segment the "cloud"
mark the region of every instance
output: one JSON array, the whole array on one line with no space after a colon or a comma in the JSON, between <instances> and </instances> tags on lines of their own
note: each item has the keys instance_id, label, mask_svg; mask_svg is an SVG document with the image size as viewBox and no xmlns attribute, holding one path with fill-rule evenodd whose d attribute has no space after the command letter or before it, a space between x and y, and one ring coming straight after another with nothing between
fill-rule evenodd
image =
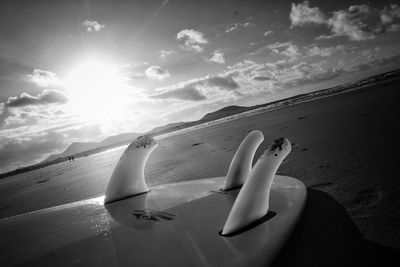
<instances>
[{"instance_id":1,"label":"cloud","mask_svg":"<svg viewBox=\"0 0 400 267\"><path fill-rule=\"evenodd\" d=\"M400 62L400 53L396 53L391 55L387 55L383 57L375 57L370 54L369 56L365 57L365 60L364 60L360 63L348 67L345 69L349 72L353 72L364 71L370 69L376 68L378 66L382 66L390 64L395 64L399 62Z\"/></svg>"},{"instance_id":2,"label":"cloud","mask_svg":"<svg viewBox=\"0 0 400 267\"><path fill-rule=\"evenodd\" d=\"M67 98L64 94L59 91L55 90L50 90L46 89L36 96L33 96L29 94L24 92L20 96L10 97L8 99L6 103L5 103L7 107L19 107L31 105L43 105L56 103L59 104L63 104L69 101L68 100Z\"/></svg>"},{"instance_id":3,"label":"cloud","mask_svg":"<svg viewBox=\"0 0 400 267\"><path fill-rule=\"evenodd\" d=\"M311 63L305 62L295 63L289 59L285 59L270 63L258 63L251 61L243 62L231 67L231 72L235 73L236 77L241 83L243 87L248 87L260 93L264 94L269 92L272 90L282 90L302 86L309 84L314 84L335 78L342 74L343 70L339 68L334 68L323 62Z\"/></svg>"},{"instance_id":4,"label":"cloud","mask_svg":"<svg viewBox=\"0 0 400 267\"><path fill-rule=\"evenodd\" d=\"M234 90L239 88L239 85L232 77L228 76L215 76L209 75L211 76L206 76L208 77L202 81L203 85L210 87L215 87L219 88L223 90Z\"/></svg>"},{"instance_id":5,"label":"cloud","mask_svg":"<svg viewBox=\"0 0 400 267\"><path fill-rule=\"evenodd\" d=\"M310 84L314 84L330 80L339 76L344 72L341 68L331 67L320 62L318 63L314 63L302 62L292 67L293 68L294 78L283 81L286 88L305 85Z\"/></svg>"},{"instance_id":6,"label":"cloud","mask_svg":"<svg viewBox=\"0 0 400 267\"><path fill-rule=\"evenodd\" d=\"M384 24L388 24L393 22L400 18L400 6L396 4L392 4L388 7L385 6L380 12L380 14L381 22Z\"/></svg>"},{"instance_id":7,"label":"cloud","mask_svg":"<svg viewBox=\"0 0 400 267\"><path fill-rule=\"evenodd\" d=\"M162 68L158 66L152 66L148 68L147 68L145 72L145 75L149 78L156 80L162 80L170 76L169 72L165 69Z\"/></svg>"},{"instance_id":8,"label":"cloud","mask_svg":"<svg viewBox=\"0 0 400 267\"><path fill-rule=\"evenodd\" d=\"M247 28L253 26L254 26L254 24L249 22L244 22L246 23L235 23L231 25L229 25L225 31L226 33L230 33L241 29Z\"/></svg>"},{"instance_id":9,"label":"cloud","mask_svg":"<svg viewBox=\"0 0 400 267\"><path fill-rule=\"evenodd\" d=\"M349 7L348 10L351 13L362 13L366 14L371 13L371 10L369 6L365 4L361 4L363 5L354 5Z\"/></svg>"},{"instance_id":10,"label":"cloud","mask_svg":"<svg viewBox=\"0 0 400 267\"><path fill-rule=\"evenodd\" d=\"M346 47L343 45L339 45L335 47L322 47L314 46L307 50L307 56L315 56L328 57L332 55L334 53L338 51L343 51Z\"/></svg>"},{"instance_id":11,"label":"cloud","mask_svg":"<svg viewBox=\"0 0 400 267\"><path fill-rule=\"evenodd\" d=\"M375 37L372 32L369 32L366 24L362 22L362 19L357 17L357 14L366 14L360 9L354 9L354 7L352 12L342 10L334 12L332 17L328 19L327 24L331 29L334 36L347 36L350 40L355 41L361 41L374 38ZM348 9L353 7L353 6Z\"/></svg>"},{"instance_id":12,"label":"cloud","mask_svg":"<svg viewBox=\"0 0 400 267\"><path fill-rule=\"evenodd\" d=\"M195 79L183 82L170 86L163 88L159 88L158 90L160 93L150 96L151 98L176 99L193 101L197 101L204 100L208 98L205 93L211 91L215 89L222 91L234 91L239 88L239 84L229 75L221 76L209 75L202 78Z\"/></svg>"},{"instance_id":13,"label":"cloud","mask_svg":"<svg viewBox=\"0 0 400 267\"><path fill-rule=\"evenodd\" d=\"M316 56L326 57L330 56L335 53L340 51L344 51L348 47L343 45L338 45L334 47L320 47L315 45L311 46L300 47L290 41L288 42L277 42L261 47L256 51L249 54L254 55L262 52L266 50L270 50L272 54L284 56L288 58L293 61L307 57Z\"/></svg>"},{"instance_id":14,"label":"cloud","mask_svg":"<svg viewBox=\"0 0 400 267\"><path fill-rule=\"evenodd\" d=\"M59 81L57 77L56 78L56 74L50 71L43 70L39 69L34 69L32 73L27 75L31 80L33 82L39 86L42 87L46 87L59 84Z\"/></svg>"},{"instance_id":15,"label":"cloud","mask_svg":"<svg viewBox=\"0 0 400 267\"><path fill-rule=\"evenodd\" d=\"M388 28L387 26L387 31L390 32L395 32L400 30L400 23L396 24L391 24Z\"/></svg>"},{"instance_id":16,"label":"cloud","mask_svg":"<svg viewBox=\"0 0 400 267\"><path fill-rule=\"evenodd\" d=\"M297 4L292 3L291 11L290 13L291 27L298 26L302 26L306 24L312 23L319 24L326 24L325 15L320 11L321 10L317 7L310 8L310 2L308 1L304 1L304 2Z\"/></svg>"},{"instance_id":17,"label":"cloud","mask_svg":"<svg viewBox=\"0 0 400 267\"><path fill-rule=\"evenodd\" d=\"M217 50L216 49L213 53L212 57L209 59L208 60L209 62L213 62L221 64L224 64L225 62L224 54L221 52Z\"/></svg>"},{"instance_id":18,"label":"cloud","mask_svg":"<svg viewBox=\"0 0 400 267\"><path fill-rule=\"evenodd\" d=\"M277 42L273 44L267 46L268 49L272 50L273 53L283 55L289 57L293 60L300 58L302 55L300 51L299 47L291 42L287 42L279 43L281 42Z\"/></svg>"},{"instance_id":19,"label":"cloud","mask_svg":"<svg viewBox=\"0 0 400 267\"><path fill-rule=\"evenodd\" d=\"M307 24L324 24L329 28L332 34L330 35L322 35L316 38L317 40L328 39L339 36L346 36L352 41L361 41L371 39L375 37L371 28L366 22L375 12L367 5L354 5L345 10L334 11L331 17L327 18L325 14L317 7L310 8L310 1L305 1L297 5L292 3L292 9L290 14L291 26L292 28L296 26L303 26Z\"/></svg>"},{"instance_id":20,"label":"cloud","mask_svg":"<svg viewBox=\"0 0 400 267\"><path fill-rule=\"evenodd\" d=\"M177 33L177 37L176 37L178 40L183 42L182 48L189 51L200 52L204 49L203 48L202 45L207 44L208 40L204 38L204 34L201 32L191 29L184 29Z\"/></svg>"},{"instance_id":21,"label":"cloud","mask_svg":"<svg viewBox=\"0 0 400 267\"><path fill-rule=\"evenodd\" d=\"M353 57L338 64L333 65L326 60L316 61L317 57L306 61L301 59L306 59L312 56L329 57L334 53L343 51L354 48L342 45L337 46L325 47L312 46L304 48L303 57L296 61L286 58L274 62L260 63L249 60L243 61L228 67L229 73L241 87L241 92L249 94L253 91L253 96L264 94L271 91L285 90L299 87L309 85L314 87L323 82L334 80L339 84L341 75L386 66L398 67L400 55L397 51L377 54L376 52L380 51L379 47L372 49L366 49L360 52L358 57ZM289 46L289 43L276 43L271 45L271 48L280 48Z\"/></svg>"},{"instance_id":22,"label":"cloud","mask_svg":"<svg viewBox=\"0 0 400 267\"><path fill-rule=\"evenodd\" d=\"M262 35L266 37L273 34L275 32L271 30L267 31Z\"/></svg>"},{"instance_id":23,"label":"cloud","mask_svg":"<svg viewBox=\"0 0 400 267\"><path fill-rule=\"evenodd\" d=\"M292 59L296 59L300 57L301 55L301 54L298 47L295 45L290 45L285 49L279 52L281 54L290 57Z\"/></svg>"},{"instance_id":24,"label":"cloud","mask_svg":"<svg viewBox=\"0 0 400 267\"><path fill-rule=\"evenodd\" d=\"M89 20L85 20L82 24L86 29L87 32L98 32L102 30L106 26L103 24L101 24L96 21Z\"/></svg>"},{"instance_id":25,"label":"cloud","mask_svg":"<svg viewBox=\"0 0 400 267\"><path fill-rule=\"evenodd\" d=\"M174 51L166 50L160 50L160 52L159 57L163 59L164 59L170 55L174 54L175 53Z\"/></svg>"},{"instance_id":26,"label":"cloud","mask_svg":"<svg viewBox=\"0 0 400 267\"><path fill-rule=\"evenodd\" d=\"M268 48L272 50L275 49L285 47L291 46L294 43L290 42L278 42L271 44L267 46Z\"/></svg>"},{"instance_id":27,"label":"cloud","mask_svg":"<svg viewBox=\"0 0 400 267\"><path fill-rule=\"evenodd\" d=\"M317 40L327 40L337 37L336 35L321 35L319 36L318 36L314 39Z\"/></svg>"}]
</instances>

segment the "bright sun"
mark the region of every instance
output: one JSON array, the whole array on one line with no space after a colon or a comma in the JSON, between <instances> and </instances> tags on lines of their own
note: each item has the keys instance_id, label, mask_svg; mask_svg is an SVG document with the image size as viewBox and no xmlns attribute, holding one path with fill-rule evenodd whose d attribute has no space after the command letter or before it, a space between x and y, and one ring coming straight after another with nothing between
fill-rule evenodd
<instances>
[{"instance_id":1,"label":"bright sun","mask_svg":"<svg viewBox=\"0 0 400 267\"><path fill-rule=\"evenodd\" d=\"M124 91L126 88L126 78L120 74L118 69L116 66L103 63L99 61L90 60L73 69L66 79L67 92L71 105L75 112L83 119L88 120L105 121L114 119L120 114L122 107L121 103L124 99Z\"/></svg>"}]
</instances>

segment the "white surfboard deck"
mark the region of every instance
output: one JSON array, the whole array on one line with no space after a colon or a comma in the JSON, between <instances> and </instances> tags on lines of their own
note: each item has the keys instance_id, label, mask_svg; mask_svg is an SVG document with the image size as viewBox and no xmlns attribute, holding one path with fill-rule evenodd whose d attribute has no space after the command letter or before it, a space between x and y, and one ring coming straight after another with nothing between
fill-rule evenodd
<instances>
[{"instance_id":1,"label":"white surfboard deck","mask_svg":"<svg viewBox=\"0 0 400 267\"><path fill-rule=\"evenodd\" d=\"M103 206L103 197L63 205L0 220L0 252L1 266L23 265L28 266L243 266L266 266L271 263L294 229L303 209L306 199L306 189L303 183L296 179L277 175L274 179L270 196L270 210L277 213L274 217L242 233L229 237L219 235L240 189L231 190L225 193L218 192L223 184L225 177L211 178L152 187L150 192Z\"/></svg>"}]
</instances>

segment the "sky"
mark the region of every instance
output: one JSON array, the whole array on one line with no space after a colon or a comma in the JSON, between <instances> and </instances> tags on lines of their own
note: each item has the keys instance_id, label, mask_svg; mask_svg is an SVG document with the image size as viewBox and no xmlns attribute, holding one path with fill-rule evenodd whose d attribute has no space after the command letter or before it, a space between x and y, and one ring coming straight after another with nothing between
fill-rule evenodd
<instances>
[{"instance_id":1,"label":"sky","mask_svg":"<svg viewBox=\"0 0 400 267\"><path fill-rule=\"evenodd\" d=\"M269 1L194 1L190 0L50 1L5 1L0 1L0 173L39 162L52 154L60 153L73 142L100 141L109 136L127 132L145 132L157 126L172 122L196 120L208 113L229 105L256 105L299 94L326 88L395 69L400 67L400 5L393 1Z\"/></svg>"}]
</instances>

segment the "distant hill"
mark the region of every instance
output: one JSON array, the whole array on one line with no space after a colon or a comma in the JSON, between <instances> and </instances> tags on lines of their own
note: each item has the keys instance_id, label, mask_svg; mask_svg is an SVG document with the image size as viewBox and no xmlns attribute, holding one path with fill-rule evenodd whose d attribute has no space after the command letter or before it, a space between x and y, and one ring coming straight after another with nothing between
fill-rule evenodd
<instances>
[{"instance_id":1,"label":"distant hill","mask_svg":"<svg viewBox=\"0 0 400 267\"><path fill-rule=\"evenodd\" d=\"M69 145L65 151L59 154L50 155L46 160L47 161L48 161L56 159L60 157L72 155L78 153L96 148L96 146L100 143L94 142L89 142L85 143L81 142L74 142L70 146Z\"/></svg>"},{"instance_id":2,"label":"distant hill","mask_svg":"<svg viewBox=\"0 0 400 267\"><path fill-rule=\"evenodd\" d=\"M98 149L107 147L111 147L119 145L130 142L135 139L143 133L124 133L117 135L108 137L100 142L75 142L68 146L66 150L59 154L55 154L48 157L45 161L46 162L54 160L58 158L67 157L71 155L75 155L84 152Z\"/></svg>"},{"instance_id":3,"label":"distant hill","mask_svg":"<svg viewBox=\"0 0 400 267\"><path fill-rule=\"evenodd\" d=\"M251 109L252 109L252 107L234 106L228 106L214 112L208 113L200 119L202 120L200 121L209 121L218 119L233 115L239 113L247 111Z\"/></svg>"},{"instance_id":4,"label":"distant hill","mask_svg":"<svg viewBox=\"0 0 400 267\"><path fill-rule=\"evenodd\" d=\"M156 134L164 133L164 132L169 130L173 128L176 129L182 127L180 126L184 126L188 123L186 122L179 122L175 123L169 123L165 125L153 128L153 129L147 132L147 134L153 134L158 133Z\"/></svg>"},{"instance_id":5,"label":"distant hill","mask_svg":"<svg viewBox=\"0 0 400 267\"><path fill-rule=\"evenodd\" d=\"M144 134L140 133L124 133L117 135L108 137L99 143L99 146L107 146L124 143L127 143L137 138L139 136Z\"/></svg>"},{"instance_id":6,"label":"distant hill","mask_svg":"<svg viewBox=\"0 0 400 267\"><path fill-rule=\"evenodd\" d=\"M84 151L90 150L94 148L99 144L95 142L89 142L85 143L81 142L74 142L62 153L66 155L70 154L69 155L82 152L83 151Z\"/></svg>"}]
</instances>

